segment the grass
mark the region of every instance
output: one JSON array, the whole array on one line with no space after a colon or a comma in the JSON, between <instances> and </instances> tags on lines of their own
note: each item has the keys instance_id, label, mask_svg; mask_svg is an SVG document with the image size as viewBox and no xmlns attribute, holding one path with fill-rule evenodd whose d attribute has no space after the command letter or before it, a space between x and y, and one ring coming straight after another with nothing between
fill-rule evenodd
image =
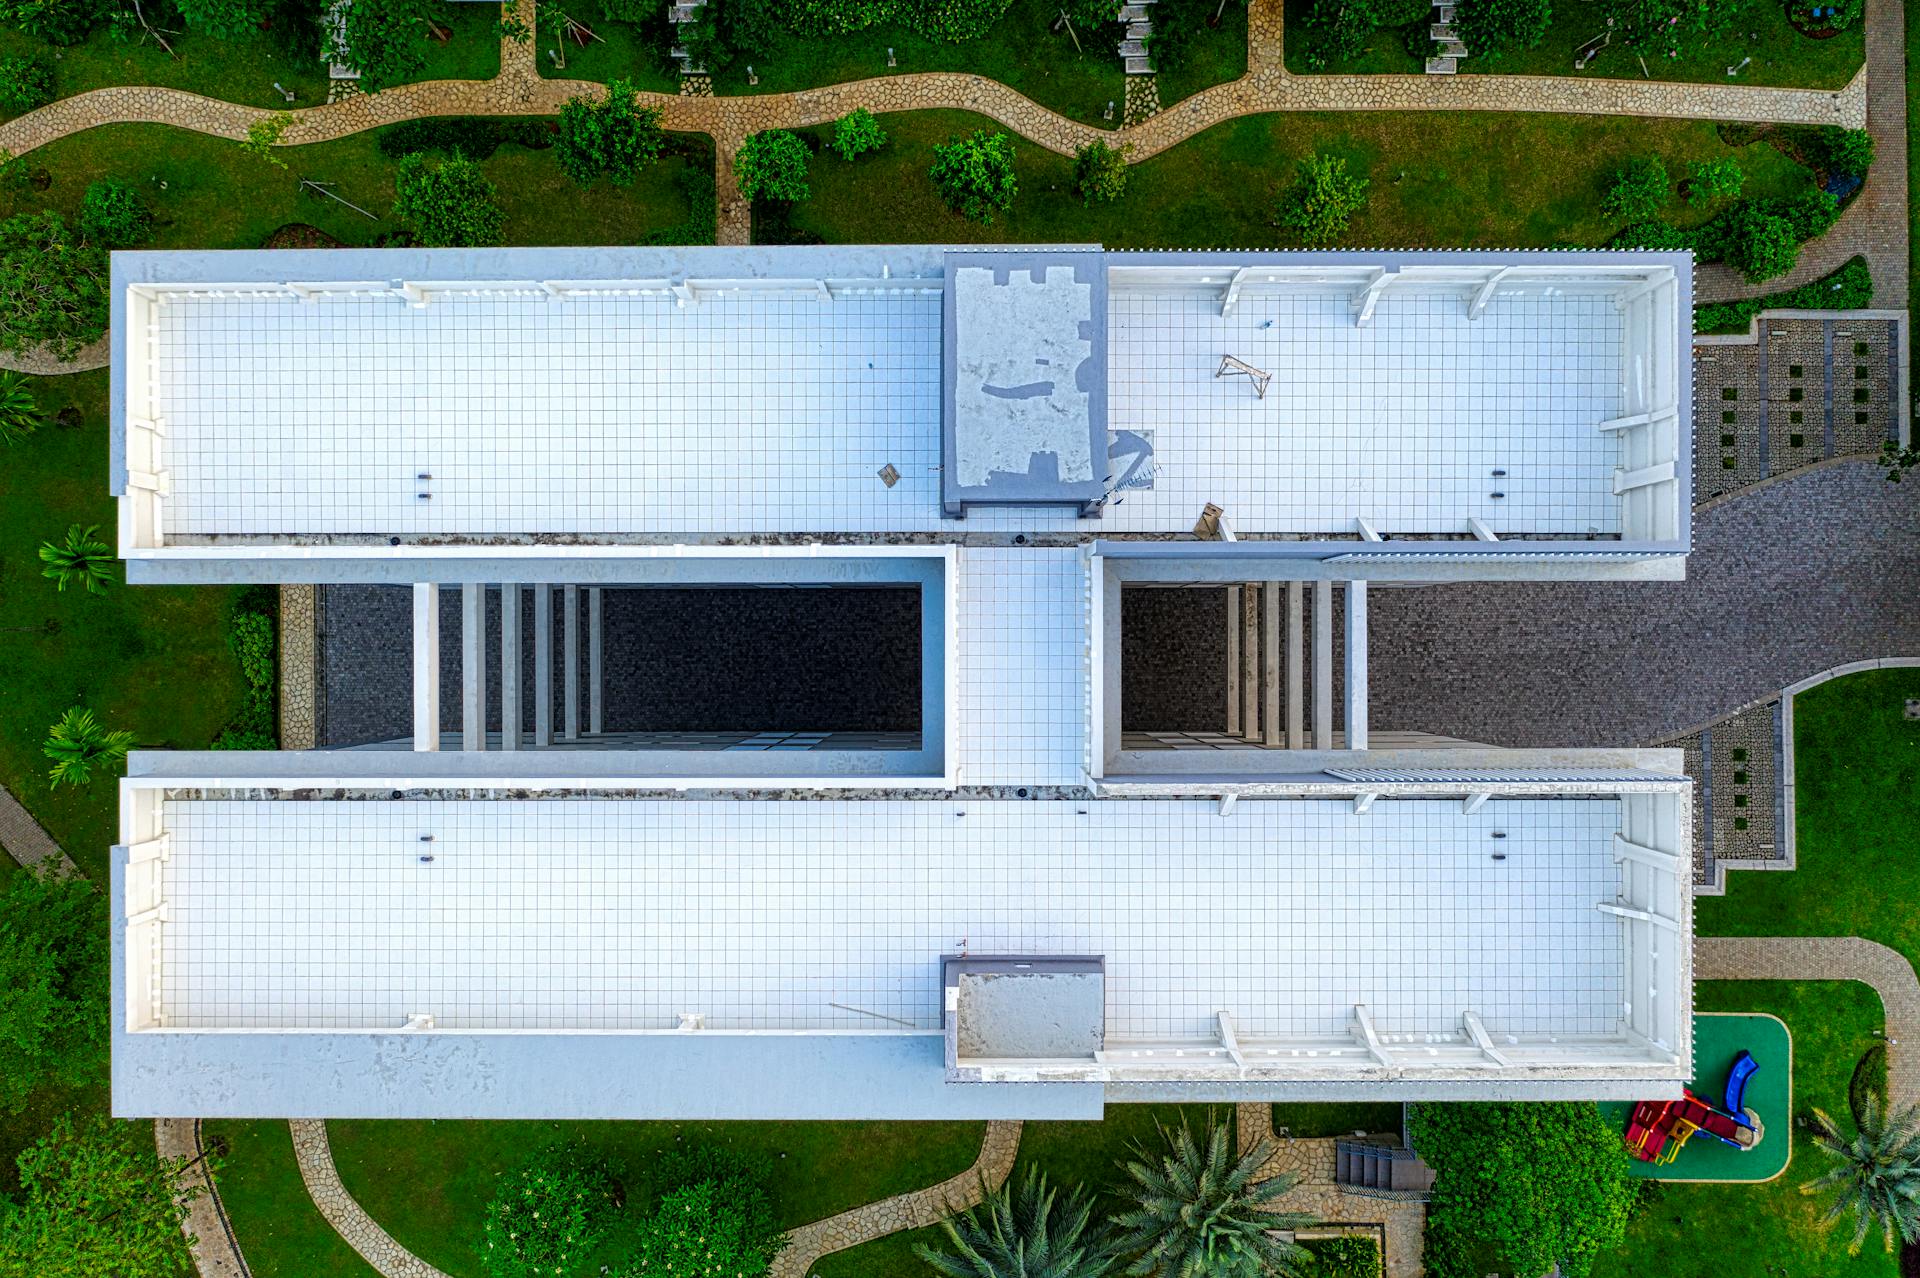
<instances>
[{"instance_id":1,"label":"grass","mask_svg":"<svg viewBox=\"0 0 1920 1278\"><path fill-rule=\"evenodd\" d=\"M1344 1137L1359 1131L1370 1133L1400 1132L1403 1121L1403 1107L1399 1102L1377 1103L1322 1103L1276 1104L1273 1108L1273 1120L1276 1130L1284 1128L1295 1138Z\"/></svg>"},{"instance_id":2,"label":"grass","mask_svg":"<svg viewBox=\"0 0 1920 1278\"><path fill-rule=\"evenodd\" d=\"M351 1249L318 1211L305 1187L295 1160L288 1123L277 1120L208 1120L203 1126L203 1139L225 1138L229 1153L216 1167L216 1182L234 1231L254 1278L377 1278L376 1272Z\"/></svg>"},{"instance_id":3,"label":"grass","mask_svg":"<svg viewBox=\"0 0 1920 1278\"><path fill-rule=\"evenodd\" d=\"M118 39L102 28L78 45L59 48L10 28L0 32L0 56L36 56L49 62L55 70L55 93L62 97L114 85L147 85L171 87L246 105L277 108L289 105L273 85L277 83L296 93L295 108L325 103L329 80L324 63L288 54L266 33L240 40L223 40L189 31L167 36L176 57L149 41L143 43ZM415 79L489 79L499 73L499 45L493 28L500 12L494 5L449 2L440 4L436 19L454 33L446 43L428 40L427 65Z\"/></svg>"},{"instance_id":4,"label":"grass","mask_svg":"<svg viewBox=\"0 0 1920 1278\"><path fill-rule=\"evenodd\" d=\"M1796 1278L1895 1278L1897 1261L1872 1244L1856 1258L1846 1255L1846 1234L1828 1234L1819 1226L1820 1200L1800 1193L1800 1185L1824 1169L1825 1160L1805 1132L1792 1129L1793 1153L1785 1174L1772 1182L1738 1185L1660 1184L1631 1222L1625 1246L1599 1259L1593 1278L1723 1278L1727 1275L1792 1275ZM1882 1027L1884 1017L1877 997L1868 986L1847 982L1744 982L1704 982L1697 987L1696 1006L1700 1011L1755 1011L1773 1014L1787 1023L1794 1040L1793 1091L1796 1114L1819 1107L1846 1125L1849 1081L1857 1062L1877 1042L1871 1032Z\"/></svg>"},{"instance_id":5,"label":"grass","mask_svg":"<svg viewBox=\"0 0 1920 1278\"><path fill-rule=\"evenodd\" d=\"M1791 25L1780 0L1750 0L1747 8L1730 24L1728 32L1704 50L1675 59L1647 58L1644 72L1640 57L1620 43L1607 48L1581 71L1573 69L1578 48L1604 30L1604 20L1587 6L1556 6L1553 21L1541 43L1531 51L1506 53L1495 59L1470 57L1459 65L1462 74L1485 73L1539 75L1573 78L1636 79L1699 83L1739 83L1768 86L1838 89L1844 87L1864 64L1864 22L1824 41L1804 36ZM1286 0L1285 19L1289 33L1285 59L1288 70L1297 74L1421 74L1423 63L1408 51L1400 29L1376 29L1358 57L1323 69L1310 66L1306 17L1321 0ZM1730 80L1725 70L1745 57L1753 60Z\"/></svg>"},{"instance_id":6,"label":"grass","mask_svg":"<svg viewBox=\"0 0 1920 1278\"><path fill-rule=\"evenodd\" d=\"M1730 873L1725 896L1701 898L1696 905L1696 931L1707 935L1862 936L1888 945L1920 962L1920 913L1897 904L1920 899L1920 722L1904 718L1903 700L1920 696L1920 668L1869 671L1833 680L1796 697L1794 706L1797 821L1797 869L1790 874Z\"/></svg>"},{"instance_id":7,"label":"grass","mask_svg":"<svg viewBox=\"0 0 1920 1278\"><path fill-rule=\"evenodd\" d=\"M927 111L882 117L892 136L888 147L850 163L824 152L811 164L812 199L795 207L793 227L831 242L1101 242L1114 247L1264 247L1291 242L1275 221L1276 190L1290 181L1295 163L1317 148L1346 157L1352 170L1370 179L1369 202L1345 238L1346 244L1499 247L1599 244L1619 228L1596 210L1615 170L1630 157L1657 153L1677 175L1693 162L1736 154L1748 175L1747 196L1787 195L1809 181L1806 171L1765 143L1730 148L1707 121L1643 120L1626 129L1606 118L1516 114L1285 113L1224 122L1132 169L1128 191L1118 202L1086 209L1071 190L1071 160L1017 140L1020 192L1011 211L984 227L947 210L927 176L933 146L955 133L997 125L969 112ZM1718 210L1675 208L1681 222L1698 221Z\"/></svg>"},{"instance_id":8,"label":"grass","mask_svg":"<svg viewBox=\"0 0 1920 1278\"><path fill-rule=\"evenodd\" d=\"M543 33L538 40L537 59L542 76L604 82L622 78L630 80L638 90L677 94L679 81L677 64L666 56L665 22L657 23L657 31L618 21L598 19L584 9L577 14L599 38L581 46L569 43L565 50L567 66L563 69L556 67L550 52L556 47L552 37Z\"/></svg>"},{"instance_id":9,"label":"grass","mask_svg":"<svg viewBox=\"0 0 1920 1278\"><path fill-rule=\"evenodd\" d=\"M494 1179L552 1140L581 1139L613 1159L626 1190L629 1212L649 1212L656 1190L649 1177L661 1154L680 1140L721 1144L768 1157L774 1170L770 1187L779 1226L788 1229L875 1199L936 1183L967 1168L977 1155L984 1129L979 1123L727 1123L723 1124L379 1121L329 1123L337 1165L347 1189L401 1244L456 1278L483 1275L479 1253L485 1205L492 1199Z\"/></svg>"}]
</instances>

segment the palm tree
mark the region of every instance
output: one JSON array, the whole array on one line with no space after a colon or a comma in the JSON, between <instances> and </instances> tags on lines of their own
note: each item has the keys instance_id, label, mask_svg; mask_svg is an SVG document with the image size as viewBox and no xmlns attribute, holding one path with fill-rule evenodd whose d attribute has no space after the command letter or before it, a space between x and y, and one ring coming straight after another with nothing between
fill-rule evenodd
<instances>
[{"instance_id":1,"label":"palm tree","mask_svg":"<svg viewBox=\"0 0 1920 1278\"><path fill-rule=\"evenodd\" d=\"M49 773L51 786L67 783L79 786L90 782L94 768L112 766L123 759L134 742L133 734L125 731L107 731L99 724L90 710L74 706L53 726L42 752L55 762Z\"/></svg>"},{"instance_id":2,"label":"palm tree","mask_svg":"<svg viewBox=\"0 0 1920 1278\"><path fill-rule=\"evenodd\" d=\"M1120 1251L1136 1257L1124 1273L1139 1278L1287 1278L1304 1273L1309 1254L1294 1243L1277 1240L1270 1231L1300 1229L1318 1222L1314 1216L1278 1211L1271 1205L1293 1187L1296 1178L1287 1175L1257 1183L1256 1176L1273 1154L1272 1141L1264 1139L1238 1159L1231 1158L1228 1126L1211 1116L1199 1141L1184 1123L1172 1131L1158 1127L1165 1148L1154 1153L1136 1144L1133 1159L1122 1166L1129 1180L1117 1191L1132 1207L1115 1217Z\"/></svg>"},{"instance_id":3,"label":"palm tree","mask_svg":"<svg viewBox=\"0 0 1920 1278\"><path fill-rule=\"evenodd\" d=\"M1104 1224L1091 1222L1093 1201L1083 1188L1074 1188L1061 1198L1047 1183L1045 1174L1030 1168L1015 1189L1006 1184L993 1191L982 1185L984 1199L977 1206L941 1222L950 1250L942 1251L917 1243L914 1252L942 1278L1102 1278L1117 1271L1119 1259L1111 1244L1111 1230Z\"/></svg>"},{"instance_id":4,"label":"palm tree","mask_svg":"<svg viewBox=\"0 0 1920 1278\"><path fill-rule=\"evenodd\" d=\"M71 525L62 543L44 542L38 552L44 566L41 575L55 580L62 593L71 584L83 585L89 593L104 593L105 586L112 581L111 568L113 557L111 548L94 537L98 525L83 527Z\"/></svg>"},{"instance_id":5,"label":"palm tree","mask_svg":"<svg viewBox=\"0 0 1920 1278\"><path fill-rule=\"evenodd\" d=\"M19 442L34 431L40 422L41 414L26 377L15 371L0 371L0 442L10 446Z\"/></svg>"},{"instance_id":6,"label":"palm tree","mask_svg":"<svg viewBox=\"0 0 1920 1278\"><path fill-rule=\"evenodd\" d=\"M1887 1250L1893 1251L1895 1236L1908 1245L1920 1238L1920 1107L1911 1106L1890 1114L1884 1098L1870 1093L1852 1139L1844 1138L1826 1112L1815 1109L1812 1136L1817 1145L1836 1161L1823 1175L1801 1187L1806 1194L1829 1193L1824 1223L1831 1224L1850 1212L1854 1215L1854 1231L1848 1250L1856 1254L1874 1225L1881 1230Z\"/></svg>"}]
</instances>

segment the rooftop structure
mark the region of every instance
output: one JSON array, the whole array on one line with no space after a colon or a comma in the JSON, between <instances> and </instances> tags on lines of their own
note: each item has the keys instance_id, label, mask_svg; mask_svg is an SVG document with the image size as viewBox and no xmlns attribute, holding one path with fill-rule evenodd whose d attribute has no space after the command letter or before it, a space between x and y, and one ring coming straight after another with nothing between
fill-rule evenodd
<instances>
[{"instance_id":1,"label":"rooftop structure","mask_svg":"<svg viewBox=\"0 0 1920 1278\"><path fill-rule=\"evenodd\" d=\"M1690 789L1677 750L1513 750L1457 739L1444 723L1374 723L1368 702L1368 591L1438 580L1676 577L1687 547L1688 257L1669 254L1111 254L1087 248L886 249L363 251L116 255L115 477L132 580L303 583L387 592L404 624L336 654L347 682L397 688L395 711L298 752L136 752L124 788L115 877L115 1111L442 1117L1094 1117L1109 1100L1676 1096L1690 1069ZM706 626L663 664L655 621L668 610ZM738 620L780 591L780 634ZM1200 632L1226 654L1201 670L1186 650ZM1141 688L1200 690L1166 710Z\"/></svg>"}]
</instances>

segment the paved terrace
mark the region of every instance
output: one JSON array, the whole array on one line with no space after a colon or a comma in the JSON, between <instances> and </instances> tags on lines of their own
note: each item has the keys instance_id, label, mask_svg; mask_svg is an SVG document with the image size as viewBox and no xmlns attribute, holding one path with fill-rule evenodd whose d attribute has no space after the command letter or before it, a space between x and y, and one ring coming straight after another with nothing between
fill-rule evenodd
<instances>
[{"instance_id":1,"label":"paved terrace","mask_svg":"<svg viewBox=\"0 0 1920 1278\"><path fill-rule=\"evenodd\" d=\"M297 801L171 801L172 854L164 869L163 1002L170 1028L391 1028L424 1011L443 1029L672 1029L680 1012L704 1012L709 1028L923 1030L939 1026L938 955L955 951L1105 954L1110 1039L1210 1039L1217 1007L1234 1011L1244 1038L1345 1036L1354 1003L1366 1003L1385 1032L1452 1032L1470 1008L1496 1033L1614 1033L1622 996L1620 923L1594 907L1619 893L1612 848L1619 807L1613 800L1497 800L1468 817L1457 801L1382 801L1361 817L1344 801L1251 802L1223 821L1210 802ZM1496 829L1505 861L1490 858Z\"/></svg>"}]
</instances>

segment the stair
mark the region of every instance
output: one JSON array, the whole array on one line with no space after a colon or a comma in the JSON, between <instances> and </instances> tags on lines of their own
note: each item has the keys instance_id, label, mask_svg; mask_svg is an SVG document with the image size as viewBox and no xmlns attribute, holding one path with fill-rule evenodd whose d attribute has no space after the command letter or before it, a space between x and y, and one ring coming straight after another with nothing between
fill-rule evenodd
<instances>
[{"instance_id":1,"label":"stair","mask_svg":"<svg viewBox=\"0 0 1920 1278\"><path fill-rule=\"evenodd\" d=\"M1451 3L1436 3L1437 20L1429 24L1429 38L1441 45L1439 55L1426 58L1424 69L1426 74L1447 75L1457 74L1460 60L1466 58L1469 53L1453 24L1456 7Z\"/></svg>"},{"instance_id":2,"label":"stair","mask_svg":"<svg viewBox=\"0 0 1920 1278\"><path fill-rule=\"evenodd\" d=\"M1148 43L1152 28L1147 6L1154 0L1135 0L1123 5L1118 16L1126 25L1123 39L1119 46L1119 53L1124 62L1126 75L1154 75Z\"/></svg>"},{"instance_id":3,"label":"stair","mask_svg":"<svg viewBox=\"0 0 1920 1278\"><path fill-rule=\"evenodd\" d=\"M668 21L676 27L696 19L707 0L670 0L668 7ZM670 56L679 62L679 73L682 77L707 75L704 66L696 66L688 50L683 45L675 45L670 48Z\"/></svg>"},{"instance_id":4,"label":"stair","mask_svg":"<svg viewBox=\"0 0 1920 1278\"><path fill-rule=\"evenodd\" d=\"M1336 1142L1336 1166L1335 1183L1344 1190L1379 1197L1423 1201L1429 1194L1436 1175L1415 1152L1396 1143L1386 1143L1376 1140L1341 1140Z\"/></svg>"},{"instance_id":5,"label":"stair","mask_svg":"<svg viewBox=\"0 0 1920 1278\"><path fill-rule=\"evenodd\" d=\"M1118 13L1118 20L1130 24L1147 20L1147 2L1142 2L1124 4Z\"/></svg>"},{"instance_id":6,"label":"stair","mask_svg":"<svg viewBox=\"0 0 1920 1278\"><path fill-rule=\"evenodd\" d=\"M1457 73L1458 58L1454 57L1429 57L1425 62L1425 73L1436 75L1452 75Z\"/></svg>"}]
</instances>

